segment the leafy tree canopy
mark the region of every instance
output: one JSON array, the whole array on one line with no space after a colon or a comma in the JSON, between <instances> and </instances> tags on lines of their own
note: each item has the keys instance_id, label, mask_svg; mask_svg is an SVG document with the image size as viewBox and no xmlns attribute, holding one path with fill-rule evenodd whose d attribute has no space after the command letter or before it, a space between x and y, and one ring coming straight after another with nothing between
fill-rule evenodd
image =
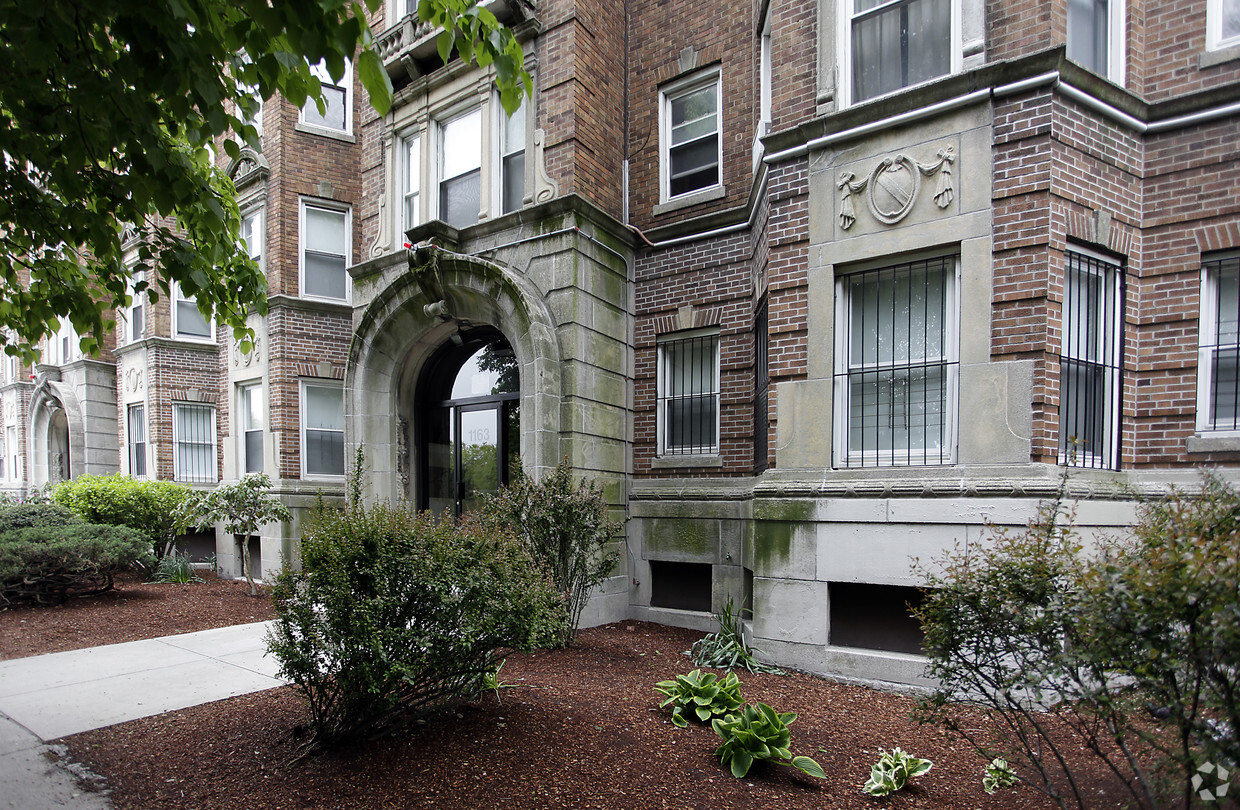
<instances>
[{"instance_id":1,"label":"leafy tree canopy","mask_svg":"<svg viewBox=\"0 0 1240 810\"><path fill-rule=\"evenodd\" d=\"M136 272L159 268L132 288L152 301L173 282L239 339L248 344L247 311L266 312L265 278L239 245L240 214L231 182L215 167L208 146L221 136L226 154L236 159L244 142L257 146L257 132L246 120L263 101L279 93L299 107L311 99L325 110L321 85L308 66L322 62L333 79L341 78L351 57L375 108L383 114L390 107L393 90L376 51L362 4L353 0L290 1L250 0L51 0L33 4L5 3L0 10L0 182L0 331L4 351L33 361L37 343L67 319L82 338L83 351L97 352L111 324L107 315L131 302L127 286ZM512 111L531 90L520 47L509 30L471 0L420 0L419 17L442 27L440 50L493 66L503 105ZM383 0L363 0L369 9L376 10Z\"/></svg>"}]
</instances>

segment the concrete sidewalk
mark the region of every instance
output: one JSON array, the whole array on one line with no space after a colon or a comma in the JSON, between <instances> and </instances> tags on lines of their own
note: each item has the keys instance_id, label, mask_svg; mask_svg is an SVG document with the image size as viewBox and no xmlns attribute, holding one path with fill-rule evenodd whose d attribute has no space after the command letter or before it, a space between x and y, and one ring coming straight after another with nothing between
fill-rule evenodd
<instances>
[{"instance_id":1,"label":"concrete sidewalk","mask_svg":"<svg viewBox=\"0 0 1240 810\"><path fill-rule=\"evenodd\" d=\"M281 685L275 661L266 654L265 639L268 623L257 623L0 662L0 810L68 807L94 810L111 806L105 796L83 792L77 780L54 762L56 751L45 744L60 737Z\"/></svg>"}]
</instances>

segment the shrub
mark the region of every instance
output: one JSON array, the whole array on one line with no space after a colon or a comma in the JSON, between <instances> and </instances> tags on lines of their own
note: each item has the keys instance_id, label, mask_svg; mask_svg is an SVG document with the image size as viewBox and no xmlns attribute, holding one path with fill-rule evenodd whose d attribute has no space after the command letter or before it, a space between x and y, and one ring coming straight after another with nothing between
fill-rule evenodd
<instances>
[{"instance_id":1,"label":"shrub","mask_svg":"<svg viewBox=\"0 0 1240 810\"><path fill-rule=\"evenodd\" d=\"M151 562L149 545L140 533L128 528L80 523L55 526L42 525L16 529L0 534L0 601L30 601L58 604L70 596L88 595L110 589L116 573L137 564L145 564Z\"/></svg>"},{"instance_id":2,"label":"shrub","mask_svg":"<svg viewBox=\"0 0 1240 810\"><path fill-rule=\"evenodd\" d=\"M540 482L535 482L521 469L513 482L485 501L482 518L488 526L514 532L533 559L561 591L568 612L560 631L559 643L567 645L575 638L581 615L592 589L602 584L614 568L619 556L606 549L618 527L607 516L607 506L599 486L583 481L574 485L570 468L566 458Z\"/></svg>"},{"instance_id":3,"label":"shrub","mask_svg":"<svg viewBox=\"0 0 1240 810\"><path fill-rule=\"evenodd\" d=\"M783 674L783 670L758 660L756 656L760 651L748 645L744 639L740 615L730 599L717 618L718 632L707 635L693 644L689 654L697 665L723 669L733 669L742 666L752 673Z\"/></svg>"},{"instance_id":4,"label":"shrub","mask_svg":"<svg viewBox=\"0 0 1240 810\"><path fill-rule=\"evenodd\" d=\"M355 503L342 513L323 513L302 538L302 571L284 571L272 592L278 613L268 641L284 675L308 702L314 744L327 745L381 736L398 730L419 717L480 694L497 668L497 649L531 649L544 615L558 603L557 596L511 533L485 532L469 517L457 523L381 505L368 508Z\"/></svg>"},{"instance_id":5,"label":"shrub","mask_svg":"<svg viewBox=\"0 0 1240 810\"><path fill-rule=\"evenodd\" d=\"M872 767L870 777L863 786L863 791L872 796L885 797L906 787L910 780L929 771L932 766L932 761L912 756L897 746L890 752L880 749L880 760Z\"/></svg>"},{"instance_id":6,"label":"shrub","mask_svg":"<svg viewBox=\"0 0 1240 810\"><path fill-rule=\"evenodd\" d=\"M161 557L171 554L176 537L195 525L183 518L183 504L195 497L194 491L187 486L173 482L135 479L119 474L105 476L85 475L57 484L52 493L55 502L69 508L87 522L130 527L143 532L149 539L155 552Z\"/></svg>"},{"instance_id":7,"label":"shrub","mask_svg":"<svg viewBox=\"0 0 1240 810\"><path fill-rule=\"evenodd\" d=\"M203 581L193 570L189 553L182 553L175 551L159 560L151 577L151 582L185 584Z\"/></svg>"},{"instance_id":8,"label":"shrub","mask_svg":"<svg viewBox=\"0 0 1240 810\"><path fill-rule=\"evenodd\" d=\"M190 502L187 508L192 512L193 517L185 522L223 523L225 532L247 538L257 533L262 526L268 523L291 520L291 513L279 499L269 493L271 483L269 477L263 473L246 475L236 483L218 486L203 497ZM242 542L243 568L252 596L257 596L259 592L252 575L249 542Z\"/></svg>"},{"instance_id":9,"label":"shrub","mask_svg":"<svg viewBox=\"0 0 1240 810\"><path fill-rule=\"evenodd\" d=\"M715 752L722 764L729 767L733 777L740 778L746 776L755 761L765 761L796 768L812 776L825 778L825 773L816 761L806 756L791 756L789 726L798 716L794 713L778 713L765 703L744 705L743 712L712 720L712 728L723 740Z\"/></svg>"},{"instance_id":10,"label":"shrub","mask_svg":"<svg viewBox=\"0 0 1240 810\"><path fill-rule=\"evenodd\" d=\"M0 506L0 535L16 529L39 526L48 527L81 524L85 522L72 511L57 504L42 502L16 502L9 505Z\"/></svg>"},{"instance_id":11,"label":"shrub","mask_svg":"<svg viewBox=\"0 0 1240 810\"><path fill-rule=\"evenodd\" d=\"M675 726L683 728L687 726L686 715L692 714L699 721L706 722L717 716L721 717L734 712L744 703L740 693L741 682L733 673L729 673L721 680L714 673L704 673L698 669L684 675L678 675L675 679L662 681L656 684L654 688L667 698L659 704L661 709L672 705L672 721Z\"/></svg>"}]
</instances>

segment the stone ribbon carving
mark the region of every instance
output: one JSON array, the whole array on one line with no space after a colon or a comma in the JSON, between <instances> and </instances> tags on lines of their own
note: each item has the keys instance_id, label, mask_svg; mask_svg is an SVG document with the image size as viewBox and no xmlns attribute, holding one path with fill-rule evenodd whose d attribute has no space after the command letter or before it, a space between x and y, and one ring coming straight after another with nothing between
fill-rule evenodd
<instances>
[{"instance_id":1,"label":"stone ribbon carving","mask_svg":"<svg viewBox=\"0 0 1240 810\"><path fill-rule=\"evenodd\" d=\"M880 222L890 225L901 221L912 209L920 192L922 176L938 176L933 200L940 209L946 209L955 198L950 165L957 159L953 147L949 145L938 150L936 162L923 164L904 154L898 154L884 158L878 163L867 177L858 180L854 173L846 170L841 172L837 185L841 191L840 208L838 218L842 230L849 230L856 220L856 208L853 197L864 192L871 213Z\"/></svg>"}]
</instances>

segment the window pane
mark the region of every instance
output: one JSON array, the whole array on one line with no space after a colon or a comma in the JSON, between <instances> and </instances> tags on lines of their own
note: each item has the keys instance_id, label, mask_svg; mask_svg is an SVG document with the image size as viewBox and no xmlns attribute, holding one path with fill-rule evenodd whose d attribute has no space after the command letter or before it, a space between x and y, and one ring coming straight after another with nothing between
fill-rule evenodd
<instances>
[{"instance_id":1,"label":"window pane","mask_svg":"<svg viewBox=\"0 0 1240 810\"><path fill-rule=\"evenodd\" d=\"M1068 5L1067 30L1067 57L1084 68L1105 75L1108 65L1108 13L1107 0L1069 0Z\"/></svg>"},{"instance_id":2,"label":"window pane","mask_svg":"<svg viewBox=\"0 0 1240 810\"><path fill-rule=\"evenodd\" d=\"M304 391L305 411L303 415L303 426L305 430L305 471L311 475L342 475L344 471L344 434L343 389L335 387L305 386Z\"/></svg>"},{"instance_id":3,"label":"window pane","mask_svg":"<svg viewBox=\"0 0 1240 810\"><path fill-rule=\"evenodd\" d=\"M677 144L709 131L714 131L717 108L717 84L711 83L710 85L678 97L671 99L671 121L673 132L672 144Z\"/></svg>"},{"instance_id":4,"label":"window pane","mask_svg":"<svg viewBox=\"0 0 1240 810\"><path fill-rule=\"evenodd\" d=\"M177 320L177 335L198 338L209 338L211 334L209 323L198 309L194 300L190 299L180 299L176 302Z\"/></svg>"},{"instance_id":5,"label":"window pane","mask_svg":"<svg viewBox=\"0 0 1240 810\"><path fill-rule=\"evenodd\" d=\"M402 178L403 186L402 193L404 202L403 209L404 222L403 229L407 230L419 224L420 218L419 202L420 194L420 171L421 149L420 137L413 137L405 140L402 155L403 167Z\"/></svg>"},{"instance_id":6,"label":"window pane","mask_svg":"<svg viewBox=\"0 0 1240 810\"><path fill-rule=\"evenodd\" d=\"M904 3L894 4L855 20L852 26L853 89L855 101L862 101L949 73L951 69L951 0L911 0ZM864 5L858 2L857 13L879 4Z\"/></svg>"},{"instance_id":7,"label":"window pane","mask_svg":"<svg viewBox=\"0 0 1240 810\"><path fill-rule=\"evenodd\" d=\"M318 254L307 252L305 256L305 295L318 297L344 299L346 295L346 281L345 262L343 257Z\"/></svg>"},{"instance_id":8,"label":"window pane","mask_svg":"<svg viewBox=\"0 0 1240 810\"><path fill-rule=\"evenodd\" d=\"M322 209L306 206L305 211L305 249L317 252L342 256L346 255L346 212Z\"/></svg>"},{"instance_id":9,"label":"window pane","mask_svg":"<svg viewBox=\"0 0 1240 810\"><path fill-rule=\"evenodd\" d=\"M1221 0L1222 10L1222 28L1221 35L1224 40L1233 38L1240 37L1240 1L1236 0Z\"/></svg>"},{"instance_id":10,"label":"window pane","mask_svg":"<svg viewBox=\"0 0 1240 810\"><path fill-rule=\"evenodd\" d=\"M440 184L440 217L445 223L458 228L468 227L478 221L480 209L480 169L460 177Z\"/></svg>"},{"instance_id":11,"label":"window pane","mask_svg":"<svg viewBox=\"0 0 1240 810\"><path fill-rule=\"evenodd\" d=\"M306 473L312 475L344 475L344 432L306 430Z\"/></svg>"},{"instance_id":12,"label":"window pane","mask_svg":"<svg viewBox=\"0 0 1240 810\"><path fill-rule=\"evenodd\" d=\"M322 92L327 105L326 113L320 113L317 103L313 101L308 101L304 109L304 119L306 123L336 130L346 130L347 112L346 113L347 93L344 87L326 83L322 83Z\"/></svg>"},{"instance_id":13,"label":"window pane","mask_svg":"<svg viewBox=\"0 0 1240 810\"><path fill-rule=\"evenodd\" d=\"M503 213L508 213L522 208L524 197L525 154L522 152L503 158Z\"/></svg>"},{"instance_id":14,"label":"window pane","mask_svg":"<svg viewBox=\"0 0 1240 810\"><path fill-rule=\"evenodd\" d=\"M263 435L261 430L245 431L244 438L244 448L245 454L244 473L259 473L263 471Z\"/></svg>"},{"instance_id":15,"label":"window pane","mask_svg":"<svg viewBox=\"0 0 1240 810\"><path fill-rule=\"evenodd\" d=\"M1199 370L1199 375L1209 383L1209 412L1206 418L1207 426L1216 429L1233 430L1240 429L1240 259L1235 257L1206 263L1207 280L1214 289L1214 300L1205 299L1214 312L1203 312L1201 322L1204 326L1212 319L1215 325L1213 334L1203 334L1200 341L1208 367Z\"/></svg>"},{"instance_id":16,"label":"window pane","mask_svg":"<svg viewBox=\"0 0 1240 810\"><path fill-rule=\"evenodd\" d=\"M243 218L241 233L242 241L246 248L248 256L257 263L261 263L262 253L262 212L258 211L250 214Z\"/></svg>"},{"instance_id":17,"label":"window pane","mask_svg":"<svg viewBox=\"0 0 1240 810\"><path fill-rule=\"evenodd\" d=\"M262 387L258 385L251 385L241 388L240 407L241 412L240 417L243 434L243 468L245 473L262 472L263 466L263 414Z\"/></svg>"},{"instance_id":18,"label":"window pane","mask_svg":"<svg viewBox=\"0 0 1240 810\"><path fill-rule=\"evenodd\" d=\"M1114 264L1081 254L1069 253L1067 261L1063 315L1063 352L1060 359L1060 453L1062 462L1075 466L1114 468L1117 462L1118 404L1120 377L1120 314L1122 310L1119 282L1119 268Z\"/></svg>"},{"instance_id":19,"label":"window pane","mask_svg":"<svg viewBox=\"0 0 1240 810\"><path fill-rule=\"evenodd\" d=\"M718 153L717 138L711 137L682 147L675 148L669 153L670 166L669 195L674 196L718 184Z\"/></svg>"},{"instance_id":20,"label":"window pane","mask_svg":"<svg viewBox=\"0 0 1240 810\"><path fill-rule=\"evenodd\" d=\"M174 448L175 480L185 481L207 482L216 480L216 468L214 426L214 407L201 405L173 405L175 444Z\"/></svg>"},{"instance_id":21,"label":"window pane","mask_svg":"<svg viewBox=\"0 0 1240 810\"><path fill-rule=\"evenodd\" d=\"M705 336L664 343L660 347L663 359L663 375L661 391L664 445L664 451L668 453L712 453L718 450L717 425L718 397L717 336Z\"/></svg>"},{"instance_id":22,"label":"window pane","mask_svg":"<svg viewBox=\"0 0 1240 810\"><path fill-rule=\"evenodd\" d=\"M481 109L475 109L465 115L444 124L442 128L442 152L441 177L446 180L481 168Z\"/></svg>"},{"instance_id":23,"label":"window pane","mask_svg":"<svg viewBox=\"0 0 1240 810\"><path fill-rule=\"evenodd\" d=\"M145 407L140 405L129 406L128 413L128 422L130 474L135 477L142 477L146 475L146 436Z\"/></svg>"},{"instance_id":24,"label":"window pane","mask_svg":"<svg viewBox=\"0 0 1240 810\"><path fill-rule=\"evenodd\" d=\"M307 429L335 430L344 431L343 398L343 389L336 387L307 386L305 388L305 400L306 412L304 416L304 424Z\"/></svg>"},{"instance_id":25,"label":"window pane","mask_svg":"<svg viewBox=\"0 0 1240 810\"><path fill-rule=\"evenodd\" d=\"M503 117L503 146L504 154L510 154L514 152L523 151L525 147L526 131L526 121L525 106L524 102L512 116L506 116L501 106L496 113Z\"/></svg>"}]
</instances>

